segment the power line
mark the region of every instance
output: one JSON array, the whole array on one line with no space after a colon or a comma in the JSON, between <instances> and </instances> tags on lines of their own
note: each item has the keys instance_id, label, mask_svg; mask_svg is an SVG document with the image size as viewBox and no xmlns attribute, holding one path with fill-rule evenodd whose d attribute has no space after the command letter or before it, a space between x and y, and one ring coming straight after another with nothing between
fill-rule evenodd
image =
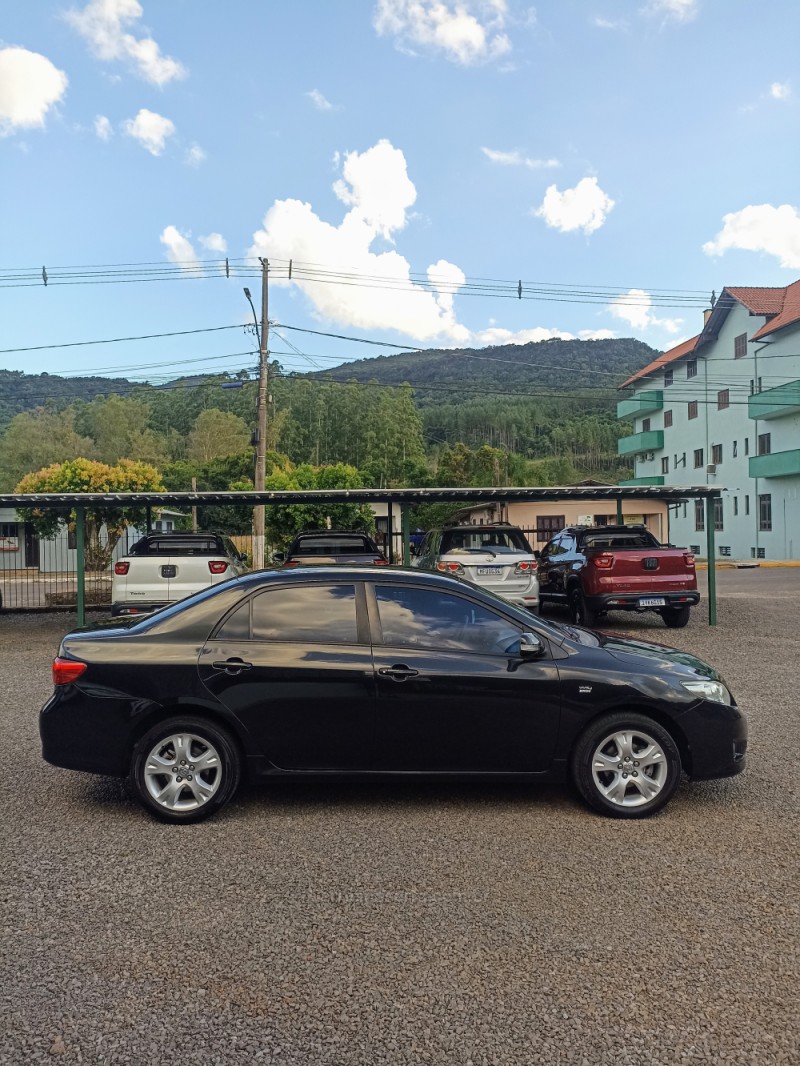
<instances>
[{"instance_id":1,"label":"power line","mask_svg":"<svg viewBox=\"0 0 800 1066\"><path fill-rule=\"evenodd\" d=\"M64 342L53 344L14 348L0 349L0 354L19 353L96 345L127 342L208 333L237 328L244 328L245 324L241 324L159 333L143 335L70 342Z\"/></svg>"}]
</instances>

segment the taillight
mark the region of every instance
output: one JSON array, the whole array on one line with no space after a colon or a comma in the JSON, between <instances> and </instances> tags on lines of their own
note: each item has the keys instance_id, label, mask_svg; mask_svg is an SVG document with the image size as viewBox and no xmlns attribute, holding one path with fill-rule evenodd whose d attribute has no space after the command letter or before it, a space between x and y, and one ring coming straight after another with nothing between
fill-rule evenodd
<instances>
[{"instance_id":1,"label":"taillight","mask_svg":"<svg viewBox=\"0 0 800 1066\"><path fill-rule=\"evenodd\" d=\"M691 553L684 553L684 561L687 568L693 569L695 566L695 555Z\"/></svg>"},{"instance_id":2,"label":"taillight","mask_svg":"<svg viewBox=\"0 0 800 1066\"><path fill-rule=\"evenodd\" d=\"M451 562L439 561L437 564L437 570L444 573L457 574L464 574L464 569L461 563L457 562Z\"/></svg>"},{"instance_id":3,"label":"taillight","mask_svg":"<svg viewBox=\"0 0 800 1066\"><path fill-rule=\"evenodd\" d=\"M388 565L388 560L382 557L378 557L373 560L374 565Z\"/></svg>"},{"instance_id":4,"label":"taillight","mask_svg":"<svg viewBox=\"0 0 800 1066\"><path fill-rule=\"evenodd\" d=\"M114 570L114 574L121 576L127 575L130 565L129 561L119 561L115 563Z\"/></svg>"},{"instance_id":5,"label":"taillight","mask_svg":"<svg viewBox=\"0 0 800 1066\"><path fill-rule=\"evenodd\" d=\"M522 574L536 571L538 567L538 563L535 561L519 561L515 567L515 573Z\"/></svg>"},{"instance_id":6,"label":"taillight","mask_svg":"<svg viewBox=\"0 0 800 1066\"><path fill-rule=\"evenodd\" d=\"M87 663L60 658L58 657L54 660L52 669L53 675L53 681L56 686L69 684L75 681L87 670Z\"/></svg>"},{"instance_id":7,"label":"taillight","mask_svg":"<svg viewBox=\"0 0 800 1066\"><path fill-rule=\"evenodd\" d=\"M225 561L209 561L208 564L209 569L212 574L223 574L227 569L229 564Z\"/></svg>"},{"instance_id":8,"label":"taillight","mask_svg":"<svg viewBox=\"0 0 800 1066\"><path fill-rule=\"evenodd\" d=\"M613 566L614 556L611 554L604 554L606 553L593 557L593 563L597 568L604 569L609 569Z\"/></svg>"}]
</instances>

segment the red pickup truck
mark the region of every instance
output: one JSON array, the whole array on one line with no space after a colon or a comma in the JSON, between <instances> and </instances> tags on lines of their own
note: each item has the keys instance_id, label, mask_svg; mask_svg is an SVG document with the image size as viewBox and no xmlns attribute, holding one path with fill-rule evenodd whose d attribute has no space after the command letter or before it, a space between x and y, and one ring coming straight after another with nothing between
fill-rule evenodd
<instances>
[{"instance_id":1,"label":"red pickup truck","mask_svg":"<svg viewBox=\"0 0 800 1066\"><path fill-rule=\"evenodd\" d=\"M617 526L571 526L561 531L539 552L540 603L557 603L567 606L574 622L588 627L610 610L654 611L659 613L668 627L677 628L685 626L689 619L690 608L699 602L694 555L686 549L662 545L643 525L621 525Z\"/></svg>"}]
</instances>

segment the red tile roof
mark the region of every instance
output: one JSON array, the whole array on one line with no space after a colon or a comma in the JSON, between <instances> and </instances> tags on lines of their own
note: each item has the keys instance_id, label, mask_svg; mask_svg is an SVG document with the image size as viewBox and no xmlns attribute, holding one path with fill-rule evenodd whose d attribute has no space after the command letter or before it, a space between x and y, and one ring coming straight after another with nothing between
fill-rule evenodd
<instances>
[{"instance_id":1,"label":"red tile roof","mask_svg":"<svg viewBox=\"0 0 800 1066\"><path fill-rule=\"evenodd\" d=\"M781 293L781 306L774 312L755 312L773 315L753 336L753 340L759 339L788 326L795 323L800 322L800 280L781 290L775 290ZM735 294L736 290L729 290Z\"/></svg>"},{"instance_id":2,"label":"red tile roof","mask_svg":"<svg viewBox=\"0 0 800 1066\"><path fill-rule=\"evenodd\" d=\"M782 288L754 287L726 287L724 290L745 306L752 314L768 316L779 314L783 306L784 296L786 290Z\"/></svg>"},{"instance_id":3,"label":"red tile roof","mask_svg":"<svg viewBox=\"0 0 800 1066\"><path fill-rule=\"evenodd\" d=\"M696 345L700 334L683 342L672 349L662 354L649 364L626 380L619 388L624 388L641 378L692 352Z\"/></svg>"}]
</instances>

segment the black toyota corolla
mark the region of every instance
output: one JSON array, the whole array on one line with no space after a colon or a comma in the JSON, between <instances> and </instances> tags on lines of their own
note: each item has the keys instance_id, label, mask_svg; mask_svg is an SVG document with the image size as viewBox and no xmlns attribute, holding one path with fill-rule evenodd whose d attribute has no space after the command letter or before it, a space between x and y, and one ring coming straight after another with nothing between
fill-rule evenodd
<instances>
[{"instance_id":1,"label":"black toyota corolla","mask_svg":"<svg viewBox=\"0 0 800 1066\"><path fill-rule=\"evenodd\" d=\"M39 716L44 758L56 766L108 775L128 775L144 806L160 819L187 824L208 816L231 800L241 778L422 775L438 779L471 778L559 782L571 780L589 806L614 817L636 818L652 814L669 801L683 772L696 779L732 776L745 769L747 724L720 674L691 655L660 646L545 621L456 578L414 570L369 571L345 566L256 572L208 589L125 628L96 628L66 635L53 666L55 690Z\"/></svg>"}]
</instances>

